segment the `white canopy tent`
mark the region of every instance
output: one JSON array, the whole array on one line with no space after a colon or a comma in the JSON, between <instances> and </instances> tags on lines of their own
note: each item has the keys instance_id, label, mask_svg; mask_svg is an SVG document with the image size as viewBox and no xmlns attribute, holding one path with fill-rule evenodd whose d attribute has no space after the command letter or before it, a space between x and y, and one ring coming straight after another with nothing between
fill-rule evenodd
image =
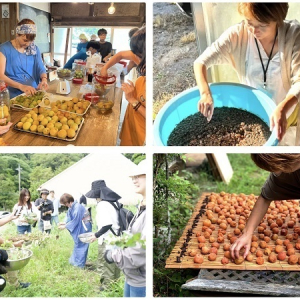
<instances>
[{"instance_id":1,"label":"white canopy tent","mask_svg":"<svg viewBox=\"0 0 300 300\"><path fill-rule=\"evenodd\" d=\"M75 200L79 200L81 193L86 194L91 188L91 183L96 180L105 180L107 186L121 196L120 202L126 205L136 205L141 197L135 193L131 178L129 176L136 167L134 163L121 154L113 154L93 153L88 155L70 167L43 184L39 187L55 191L55 197L58 198L64 193L68 193L72 195ZM95 199L88 199L88 204L96 203Z\"/></svg>"}]
</instances>

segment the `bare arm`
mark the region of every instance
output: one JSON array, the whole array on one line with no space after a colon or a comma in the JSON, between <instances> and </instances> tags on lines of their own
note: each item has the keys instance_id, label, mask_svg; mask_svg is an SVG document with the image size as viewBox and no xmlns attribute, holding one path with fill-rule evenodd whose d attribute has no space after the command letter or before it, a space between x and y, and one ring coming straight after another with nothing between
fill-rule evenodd
<instances>
[{"instance_id":1,"label":"bare arm","mask_svg":"<svg viewBox=\"0 0 300 300\"><path fill-rule=\"evenodd\" d=\"M15 81L11 79L5 75L6 63L6 57L0 51L0 80L4 81L7 85L12 87L18 89L27 94L34 94L36 91L33 87L24 85Z\"/></svg>"},{"instance_id":2,"label":"bare arm","mask_svg":"<svg viewBox=\"0 0 300 300\"><path fill-rule=\"evenodd\" d=\"M121 60L124 59L132 61L137 65L140 61L139 57L135 55L132 51L128 50L129 51L121 51L119 52L110 59L104 66L101 70L101 74L102 76L106 76L107 74L107 70L111 67L117 63Z\"/></svg>"},{"instance_id":3,"label":"bare arm","mask_svg":"<svg viewBox=\"0 0 300 300\"><path fill-rule=\"evenodd\" d=\"M270 128L271 130L275 129L276 131L278 140L282 139L286 131L287 127L287 121L286 117L287 113L291 107L298 103L298 99L293 95L287 95L287 96L282 102L278 104L272 115L270 119Z\"/></svg>"},{"instance_id":4,"label":"bare arm","mask_svg":"<svg viewBox=\"0 0 300 300\"><path fill-rule=\"evenodd\" d=\"M244 259L248 254L250 249L252 237L254 231L261 221L266 213L268 209L271 202L270 200L267 200L260 196L259 196L254 206L242 235L231 247L230 252L231 250L231 256L233 259L239 257L239 253L242 248L245 248Z\"/></svg>"},{"instance_id":5,"label":"bare arm","mask_svg":"<svg viewBox=\"0 0 300 300\"><path fill-rule=\"evenodd\" d=\"M15 211L13 213L8 216L4 218L0 219L0 227L8 223L13 220L18 218L19 217L14 215Z\"/></svg>"},{"instance_id":6,"label":"bare arm","mask_svg":"<svg viewBox=\"0 0 300 300\"><path fill-rule=\"evenodd\" d=\"M194 64L194 71L197 84L200 92L200 96L201 98L199 102L198 103L198 110L210 121L211 118L213 114L213 101L208 83L207 76L207 69L205 65L195 61Z\"/></svg>"}]
</instances>

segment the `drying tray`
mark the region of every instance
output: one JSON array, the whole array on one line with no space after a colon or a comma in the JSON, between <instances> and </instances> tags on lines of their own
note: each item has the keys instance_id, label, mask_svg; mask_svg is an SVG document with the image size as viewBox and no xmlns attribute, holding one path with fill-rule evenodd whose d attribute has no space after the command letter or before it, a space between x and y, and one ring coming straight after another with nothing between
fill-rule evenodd
<instances>
[{"instance_id":1,"label":"drying tray","mask_svg":"<svg viewBox=\"0 0 300 300\"><path fill-rule=\"evenodd\" d=\"M55 102L59 100L60 101L70 101L75 97L59 96L61 95L51 94L48 93L43 97L42 101L39 106L44 107L48 109L51 109L51 103ZM91 102L87 100L83 99L80 99L86 101L89 103L89 104L86 109L82 114L79 114L75 112L71 112L66 110L60 109L59 110L66 112L72 113L77 115L82 116L86 114L89 109L91 105ZM47 99L50 101L50 105L46 105L44 101L46 99Z\"/></svg>"},{"instance_id":2,"label":"drying tray","mask_svg":"<svg viewBox=\"0 0 300 300\"><path fill-rule=\"evenodd\" d=\"M26 130L18 128L17 125L17 124L19 121L15 123L14 127L13 127L15 130L31 134L33 134L41 136L48 138L51 138L65 141L70 142L72 142L76 140L80 131L82 127L84 122L84 118L82 118L81 123L79 125L75 135L73 138L60 138L56 136L56 137L50 135L44 135L43 133L37 132L31 132L30 130Z\"/></svg>"},{"instance_id":3,"label":"drying tray","mask_svg":"<svg viewBox=\"0 0 300 300\"><path fill-rule=\"evenodd\" d=\"M182 235L176 244L170 255L166 261L166 268L181 269L210 269L225 270L264 271L300 271L300 264L292 265L288 264L287 259L284 261L278 261L275 263L271 263L267 261L267 255L263 256L265 261L263 265L256 264L256 259L255 254L253 262L244 261L240 266L230 262L224 266L221 262L221 260L224 256L223 244L226 243L230 243L226 235L234 229L228 226L225 236L225 242L221 243L218 252L216 261L209 261L207 257L209 255L203 255L205 261L201 264L194 263L194 258L190 256L185 252L181 258L183 244L187 243L186 250L187 249L197 249L198 253L200 253L200 249L198 247L198 243L195 231L201 232L203 221L207 218L205 214L209 200L210 193L203 193L195 207L194 211L184 230ZM192 234L188 243L186 239L189 230L190 232L193 225ZM213 231L212 236L217 237L217 231ZM206 240L206 246L211 247L209 242ZM274 241L271 240L268 244L274 245ZM299 250L296 250L296 255L299 255ZM180 257L180 262L177 262L177 257ZM256 228L254 235L258 234ZM284 239L283 237L279 235L279 238ZM299 225L298 220L295 225ZM288 216L286 222L289 222ZM295 244L295 240L291 243Z\"/></svg>"},{"instance_id":4,"label":"drying tray","mask_svg":"<svg viewBox=\"0 0 300 300\"><path fill-rule=\"evenodd\" d=\"M32 109L37 107L40 106L40 105L43 101L43 99L46 95L46 93L45 93L40 103L33 107L27 108L29 107L25 107L19 104L12 103L11 106L13 108L19 109L27 111L31 111ZM26 93L23 93L19 95L11 99L10 98L10 102L15 100L17 97L22 96L26 96Z\"/></svg>"}]
</instances>

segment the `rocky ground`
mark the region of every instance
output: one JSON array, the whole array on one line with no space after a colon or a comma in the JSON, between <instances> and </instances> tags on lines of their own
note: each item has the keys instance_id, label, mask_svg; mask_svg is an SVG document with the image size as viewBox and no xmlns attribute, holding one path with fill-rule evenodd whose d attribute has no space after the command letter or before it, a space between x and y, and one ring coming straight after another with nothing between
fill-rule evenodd
<instances>
[{"instance_id":1,"label":"rocky ground","mask_svg":"<svg viewBox=\"0 0 300 300\"><path fill-rule=\"evenodd\" d=\"M154 59L153 66L153 92L154 104L153 108L154 118L164 104L176 95L185 90L196 85L193 70L193 62L198 56L198 54L194 28L193 19L182 13L176 4L172 3L165 3L162 2L153 4L153 55Z\"/></svg>"}]
</instances>

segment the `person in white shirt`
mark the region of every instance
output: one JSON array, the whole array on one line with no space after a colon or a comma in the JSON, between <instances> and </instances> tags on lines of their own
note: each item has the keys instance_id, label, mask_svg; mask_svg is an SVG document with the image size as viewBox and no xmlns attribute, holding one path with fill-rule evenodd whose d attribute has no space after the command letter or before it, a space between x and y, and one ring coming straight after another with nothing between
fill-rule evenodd
<instances>
[{"instance_id":1,"label":"person in white shirt","mask_svg":"<svg viewBox=\"0 0 300 300\"><path fill-rule=\"evenodd\" d=\"M238 11L243 16L244 20L240 23L229 28L198 57L194 63L194 71L201 98L198 104L198 110L210 121L213 114L214 103L207 79L207 69L214 65L227 64L231 65L236 71L241 82L263 91L269 95L277 106L270 118L270 130L276 130L278 140L282 140L287 128L296 124L299 106L296 106L300 98L300 58L299 54L300 44L300 25L298 21L294 20L291 21L285 20L288 12L289 3L238 3Z\"/></svg>"},{"instance_id":2,"label":"person in white shirt","mask_svg":"<svg viewBox=\"0 0 300 300\"><path fill-rule=\"evenodd\" d=\"M104 291L110 283L116 280L120 277L120 269L114 264L108 264L104 258L106 247L105 239L111 231L111 228L114 232L118 232L120 227L118 217L118 212L110 202L114 202L120 199L121 197L109 188L106 185L104 180L100 180L92 182L92 188L86 195L86 197L91 198L96 198L97 202L96 213L96 220L98 231L95 235L93 241L95 241L98 237L98 261L97 270L100 274L100 291Z\"/></svg>"},{"instance_id":3,"label":"person in white shirt","mask_svg":"<svg viewBox=\"0 0 300 300\"><path fill-rule=\"evenodd\" d=\"M48 199L52 201L54 209L53 213L51 215L51 219L50 221L53 226L54 222L55 222L56 226L59 222L59 208L61 207L60 200L55 198L55 194L54 190L50 190L49 194Z\"/></svg>"},{"instance_id":4,"label":"person in white shirt","mask_svg":"<svg viewBox=\"0 0 300 300\"><path fill-rule=\"evenodd\" d=\"M31 196L29 190L28 190L24 188L24 189L21 190L18 203L13 207L13 211L17 211L18 209L19 218L15 221L17 226L17 233L20 234L30 233L32 230L31 226L26 219L26 215L27 216L31 213L33 213L33 206L30 200L31 200ZM37 222L37 217L36 220Z\"/></svg>"}]
</instances>

